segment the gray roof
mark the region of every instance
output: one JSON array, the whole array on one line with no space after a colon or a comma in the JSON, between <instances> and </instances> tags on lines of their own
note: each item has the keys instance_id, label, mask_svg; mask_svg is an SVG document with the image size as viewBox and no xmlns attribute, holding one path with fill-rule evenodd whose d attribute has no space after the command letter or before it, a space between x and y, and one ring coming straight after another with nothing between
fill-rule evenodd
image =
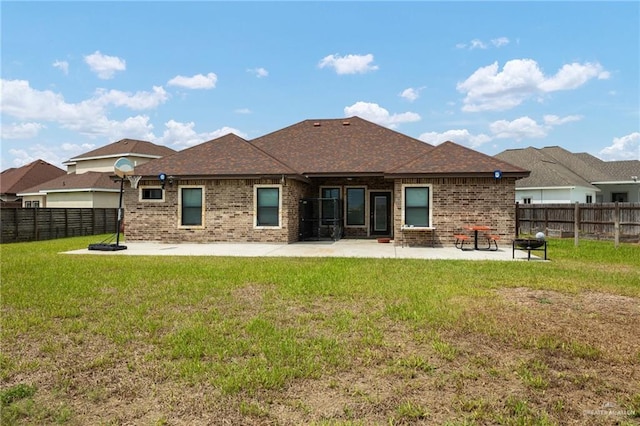
<instances>
[{"instance_id":1,"label":"gray roof","mask_svg":"<svg viewBox=\"0 0 640 426\"><path fill-rule=\"evenodd\" d=\"M531 170L531 175L527 178L516 181L516 188L567 186L580 186L590 188L595 188L591 183L598 182L608 182L631 181L631 177L640 175L640 160L606 162L586 153L573 153L557 146L537 148L532 147L506 150L496 155L497 158Z\"/></svg>"}]
</instances>

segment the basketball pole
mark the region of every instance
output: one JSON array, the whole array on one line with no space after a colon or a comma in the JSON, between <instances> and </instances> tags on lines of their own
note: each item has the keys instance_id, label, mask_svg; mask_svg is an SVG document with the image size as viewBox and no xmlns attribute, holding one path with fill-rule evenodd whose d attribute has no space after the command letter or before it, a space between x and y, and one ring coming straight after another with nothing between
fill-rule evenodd
<instances>
[{"instance_id":1,"label":"basketball pole","mask_svg":"<svg viewBox=\"0 0 640 426\"><path fill-rule=\"evenodd\" d=\"M120 189L119 200L117 223L116 236L117 234L116 241L116 247L119 247L120 233L121 229L122 215L122 205L123 197L124 179L124 175L121 179Z\"/></svg>"}]
</instances>

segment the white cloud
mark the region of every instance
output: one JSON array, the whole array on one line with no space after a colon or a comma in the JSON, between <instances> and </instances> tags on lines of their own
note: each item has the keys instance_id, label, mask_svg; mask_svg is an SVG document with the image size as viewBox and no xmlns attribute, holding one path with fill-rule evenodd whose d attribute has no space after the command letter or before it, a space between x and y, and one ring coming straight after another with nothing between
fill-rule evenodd
<instances>
[{"instance_id":1,"label":"white cloud","mask_svg":"<svg viewBox=\"0 0 640 426\"><path fill-rule=\"evenodd\" d=\"M543 118L545 124L551 126L561 125L569 122L580 121L583 117L579 115L570 115L562 118L555 115L544 115Z\"/></svg>"},{"instance_id":2,"label":"white cloud","mask_svg":"<svg viewBox=\"0 0 640 426\"><path fill-rule=\"evenodd\" d=\"M442 133L432 132L423 133L417 138L423 141L435 145L437 145L447 141L452 141L458 144L470 146L470 147L474 148L492 140L490 136L483 134L474 135L466 129L452 129Z\"/></svg>"},{"instance_id":3,"label":"white cloud","mask_svg":"<svg viewBox=\"0 0 640 426\"><path fill-rule=\"evenodd\" d=\"M184 147L189 147L195 145L217 138L226 134L233 133L246 139L247 135L240 131L230 127L226 127L210 132L197 133L194 129L196 123L192 122L184 123L173 120L169 120L165 125L165 129L162 136L156 139L154 143Z\"/></svg>"},{"instance_id":4,"label":"white cloud","mask_svg":"<svg viewBox=\"0 0 640 426\"><path fill-rule=\"evenodd\" d=\"M490 124L489 128L496 138L510 138L518 140L521 140L525 138L540 138L546 136L547 132L545 128L529 117L524 116L512 121L502 120L496 121Z\"/></svg>"},{"instance_id":5,"label":"white cloud","mask_svg":"<svg viewBox=\"0 0 640 426\"><path fill-rule=\"evenodd\" d=\"M468 43L458 43L454 46L458 49L464 49L468 47L469 50L478 49L487 49L491 46L487 43L477 38L472 40ZM499 48L509 44L510 40L506 37L500 37L491 40L490 42L494 47Z\"/></svg>"},{"instance_id":6,"label":"white cloud","mask_svg":"<svg viewBox=\"0 0 640 426\"><path fill-rule=\"evenodd\" d=\"M486 49L487 47L487 45L485 43L478 39L472 39L470 43L470 47L469 47L471 50L479 48L480 49Z\"/></svg>"},{"instance_id":7,"label":"white cloud","mask_svg":"<svg viewBox=\"0 0 640 426\"><path fill-rule=\"evenodd\" d=\"M150 137L152 127L147 116L130 117L122 121L110 120L107 116L106 106L113 103L130 107L148 107L153 104L144 96L133 96L129 98L117 92L98 92L98 96L76 103L67 103L62 95L48 90L41 91L31 88L28 81L20 80L2 80L0 109L2 113L21 120L30 120L47 121L57 123L60 127L76 131L91 137L104 136L112 140L123 137L137 137L143 139ZM155 95L148 95L161 97L163 90L154 90Z\"/></svg>"},{"instance_id":8,"label":"white cloud","mask_svg":"<svg viewBox=\"0 0 640 426\"><path fill-rule=\"evenodd\" d=\"M500 38L492 39L491 42L495 47L501 47L506 45L510 42L508 38L506 37L498 37Z\"/></svg>"},{"instance_id":9,"label":"white cloud","mask_svg":"<svg viewBox=\"0 0 640 426\"><path fill-rule=\"evenodd\" d=\"M68 75L69 67L69 65L67 61L61 61L57 60L51 65L54 67L59 69L66 75Z\"/></svg>"},{"instance_id":10,"label":"white cloud","mask_svg":"<svg viewBox=\"0 0 640 426\"><path fill-rule=\"evenodd\" d=\"M247 71L256 75L256 77L261 78L266 77L270 74L269 73L265 68L259 67L261 68L248 69Z\"/></svg>"},{"instance_id":11,"label":"white cloud","mask_svg":"<svg viewBox=\"0 0 640 426\"><path fill-rule=\"evenodd\" d=\"M133 94L116 90L111 90L107 91L103 89L98 89L96 92L96 102L106 105L111 104L117 106L124 106L134 110L142 110L155 108L166 101L168 99L168 95L162 86L153 86L153 91L151 92L140 91Z\"/></svg>"},{"instance_id":12,"label":"white cloud","mask_svg":"<svg viewBox=\"0 0 640 426\"><path fill-rule=\"evenodd\" d=\"M571 115L564 117L559 117L555 115L545 115L541 124L527 116L518 118L512 121L500 120L491 123L489 127L495 138L503 139L508 138L519 140L530 138L541 138L546 137L553 127L576 121L582 120L582 116L576 115Z\"/></svg>"},{"instance_id":13,"label":"white cloud","mask_svg":"<svg viewBox=\"0 0 640 426\"><path fill-rule=\"evenodd\" d=\"M398 114L391 114L385 109L374 103L370 103L359 101L352 105L344 108L345 116L357 116L373 122L393 129L402 123L419 121L421 118L419 114L411 112L407 112Z\"/></svg>"},{"instance_id":14,"label":"white cloud","mask_svg":"<svg viewBox=\"0 0 640 426\"><path fill-rule=\"evenodd\" d=\"M168 81L167 85L173 86L177 86L186 88L191 89L210 89L215 88L217 81L217 75L214 73L208 73L206 76L202 74L198 74L191 77L187 77L179 75Z\"/></svg>"},{"instance_id":15,"label":"white cloud","mask_svg":"<svg viewBox=\"0 0 640 426\"><path fill-rule=\"evenodd\" d=\"M419 88L408 88L401 92L399 96L411 102L412 102L418 99L420 95L420 93L424 88L425 87L421 87Z\"/></svg>"},{"instance_id":16,"label":"white cloud","mask_svg":"<svg viewBox=\"0 0 640 426\"><path fill-rule=\"evenodd\" d=\"M349 74L364 73L377 70L380 67L371 64L374 59L373 54L357 55L350 54L342 57L338 55L328 55L321 60L318 65L321 68L329 67L334 69L337 74Z\"/></svg>"},{"instance_id":17,"label":"white cloud","mask_svg":"<svg viewBox=\"0 0 640 426\"><path fill-rule=\"evenodd\" d=\"M2 124L1 129L1 139L25 139L32 138L38 135L39 131L46 126L40 123L26 122L27 123L22 123Z\"/></svg>"},{"instance_id":18,"label":"white cloud","mask_svg":"<svg viewBox=\"0 0 640 426\"><path fill-rule=\"evenodd\" d=\"M529 59L517 59L506 62L501 72L497 62L478 69L464 81L457 84L457 91L467 94L464 100L463 111L506 110L519 105L527 99L533 96L555 91L575 89L595 77L599 79L605 79L609 77L609 73L603 70L600 64L587 63L583 65L575 63L565 65L553 76L545 78L536 61Z\"/></svg>"},{"instance_id":19,"label":"white cloud","mask_svg":"<svg viewBox=\"0 0 640 426\"><path fill-rule=\"evenodd\" d=\"M250 114L253 112L248 108L240 108L233 111L236 113L239 114Z\"/></svg>"},{"instance_id":20,"label":"white cloud","mask_svg":"<svg viewBox=\"0 0 640 426\"><path fill-rule=\"evenodd\" d=\"M566 64L553 76L543 81L539 84L539 88L545 92L574 89L582 85L592 78L603 79L609 79L610 73L604 70L600 64L585 63L587 64L571 63L573 64Z\"/></svg>"},{"instance_id":21,"label":"white cloud","mask_svg":"<svg viewBox=\"0 0 640 426\"><path fill-rule=\"evenodd\" d=\"M608 161L623 160L640 160L640 132L634 132L618 138L614 138L611 145L598 152L601 158Z\"/></svg>"},{"instance_id":22,"label":"white cloud","mask_svg":"<svg viewBox=\"0 0 640 426\"><path fill-rule=\"evenodd\" d=\"M104 55L99 51L97 51L92 54L84 57L85 62L89 65L90 69L101 79L112 79L116 71L124 71L126 68L126 63L123 59L113 56Z\"/></svg>"}]
</instances>

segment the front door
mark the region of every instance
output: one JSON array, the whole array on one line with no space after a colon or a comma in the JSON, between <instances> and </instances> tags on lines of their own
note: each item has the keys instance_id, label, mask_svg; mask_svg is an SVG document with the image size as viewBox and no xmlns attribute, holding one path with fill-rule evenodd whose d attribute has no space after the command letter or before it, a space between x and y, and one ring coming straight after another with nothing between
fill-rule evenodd
<instances>
[{"instance_id":1,"label":"front door","mask_svg":"<svg viewBox=\"0 0 640 426\"><path fill-rule=\"evenodd\" d=\"M391 194L388 192L370 192L370 235L375 236L391 236Z\"/></svg>"}]
</instances>

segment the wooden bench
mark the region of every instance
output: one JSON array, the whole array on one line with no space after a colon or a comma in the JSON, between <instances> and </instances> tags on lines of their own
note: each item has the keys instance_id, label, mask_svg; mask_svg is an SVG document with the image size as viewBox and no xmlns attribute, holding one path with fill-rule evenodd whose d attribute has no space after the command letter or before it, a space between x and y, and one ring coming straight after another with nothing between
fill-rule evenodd
<instances>
[{"instance_id":1,"label":"wooden bench","mask_svg":"<svg viewBox=\"0 0 640 426\"><path fill-rule=\"evenodd\" d=\"M455 247L464 250L464 244L469 242L470 237L467 235L461 234L457 234L459 235L454 235L455 239L455 244L454 242Z\"/></svg>"},{"instance_id":2,"label":"wooden bench","mask_svg":"<svg viewBox=\"0 0 640 426\"><path fill-rule=\"evenodd\" d=\"M485 234L488 244L488 249L492 251L497 251L498 249L497 241L501 238L497 235ZM494 248L491 247L493 246Z\"/></svg>"}]
</instances>

